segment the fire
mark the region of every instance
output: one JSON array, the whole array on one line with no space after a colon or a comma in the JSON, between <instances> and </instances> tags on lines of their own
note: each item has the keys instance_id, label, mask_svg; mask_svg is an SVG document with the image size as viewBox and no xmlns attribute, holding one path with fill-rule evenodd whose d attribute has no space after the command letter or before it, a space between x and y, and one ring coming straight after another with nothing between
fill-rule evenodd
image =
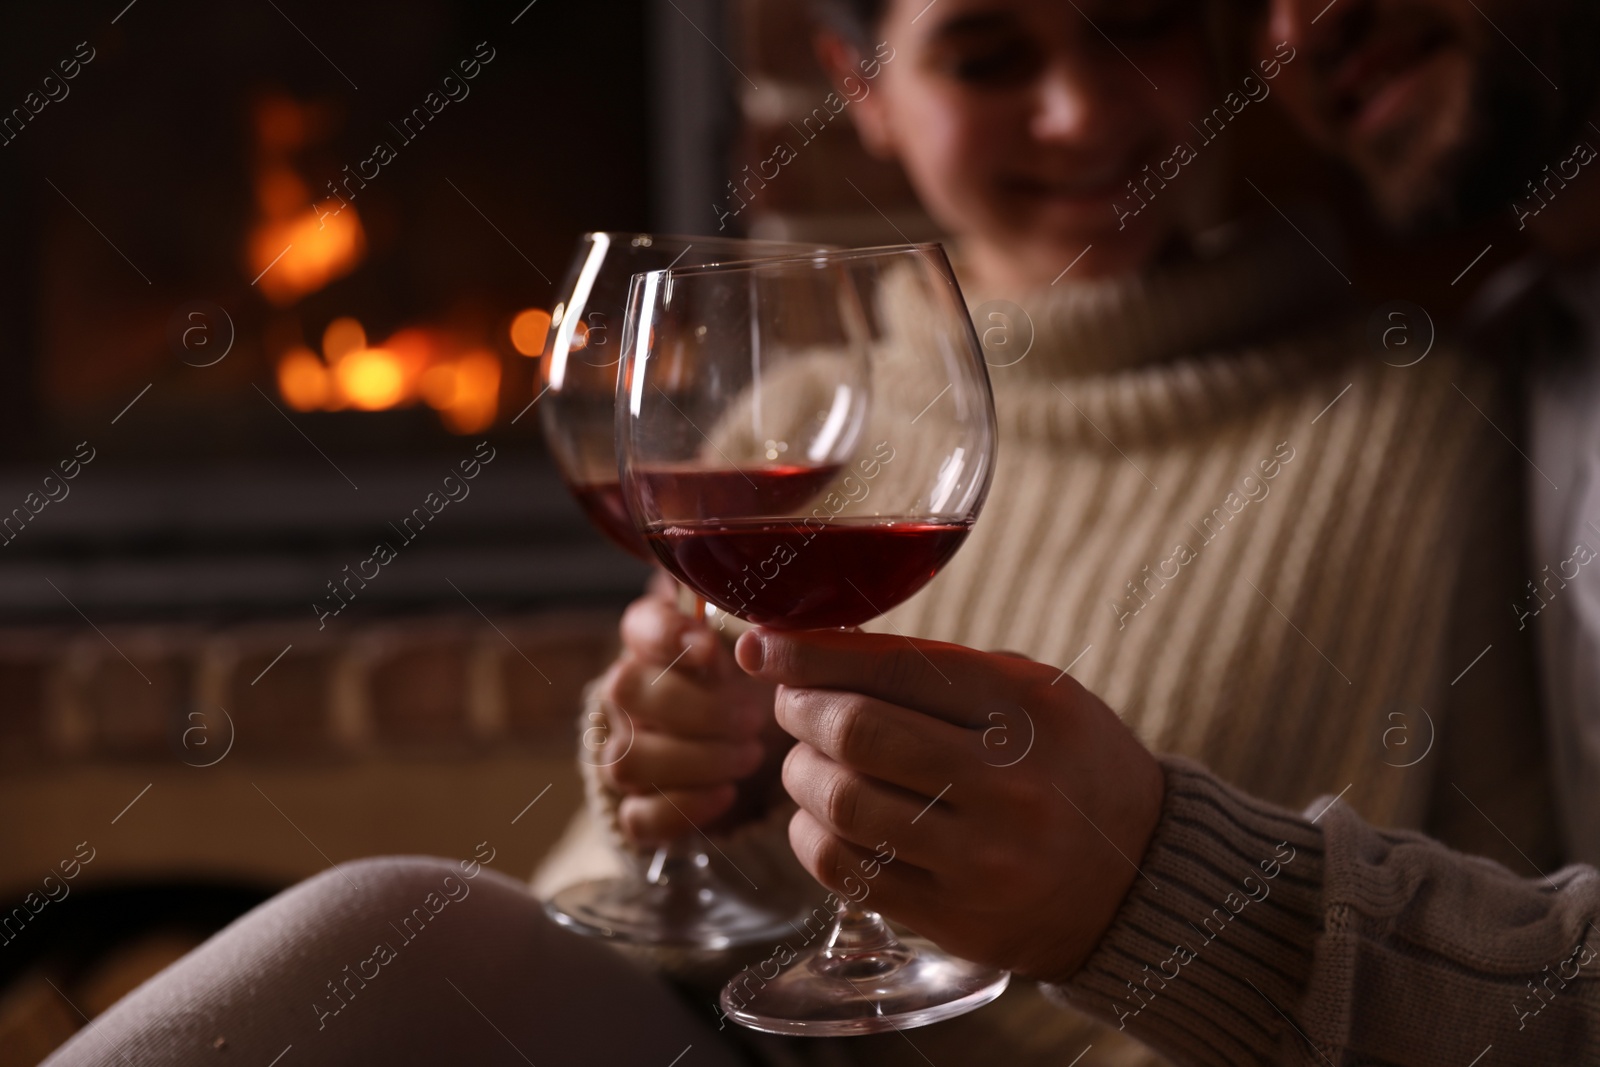
<instances>
[{"instance_id":1,"label":"fire","mask_svg":"<svg viewBox=\"0 0 1600 1067\"><path fill-rule=\"evenodd\" d=\"M445 425L455 432L465 434L474 433L492 424L497 411L501 370L500 360L489 352L480 350L467 353L454 362L436 365L428 370L422 378L423 397L429 405L440 411Z\"/></svg>"},{"instance_id":2,"label":"fire","mask_svg":"<svg viewBox=\"0 0 1600 1067\"><path fill-rule=\"evenodd\" d=\"M510 337L514 348L523 355L537 358L542 354L551 325L551 314L535 307L519 312L512 321L510 329Z\"/></svg>"},{"instance_id":3,"label":"fire","mask_svg":"<svg viewBox=\"0 0 1600 1067\"><path fill-rule=\"evenodd\" d=\"M344 356L335 364L333 370L336 387L354 408L371 411L388 409L397 405L406 398L404 375L399 362L393 353L380 349L359 349Z\"/></svg>"},{"instance_id":4,"label":"fire","mask_svg":"<svg viewBox=\"0 0 1600 1067\"><path fill-rule=\"evenodd\" d=\"M280 395L296 411L316 410L325 406L332 391L331 377L325 364L310 350L302 347L291 350L278 362L277 375Z\"/></svg>"},{"instance_id":5,"label":"fire","mask_svg":"<svg viewBox=\"0 0 1600 1067\"><path fill-rule=\"evenodd\" d=\"M498 413L503 369L500 355L482 345L483 338L422 326L405 327L378 343L354 317L341 317L330 322L322 334L319 352L301 344L280 353L275 364L279 394L294 411L376 411L427 404L453 433L474 434L492 425ZM296 156L327 137L332 114L324 107L278 94L261 99L254 110L256 217L243 252L253 283L272 304L286 308L354 270L366 255L366 234L355 208L340 198L314 200L312 191L295 167ZM551 313L528 307L513 317L507 338L515 351L529 357L541 356L551 327ZM582 347L588 332L579 324L577 346Z\"/></svg>"},{"instance_id":6,"label":"fire","mask_svg":"<svg viewBox=\"0 0 1600 1067\"><path fill-rule=\"evenodd\" d=\"M318 108L281 96L270 96L258 104L255 112L257 165L255 183L257 219L248 237L246 251L247 269L264 296L276 306L287 306L350 272L361 262L366 250L366 236L354 208L335 212L332 199L313 204L311 192L294 168L292 158L318 134L321 116Z\"/></svg>"},{"instance_id":7,"label":"fire","mask_svg":"<svg viewBox=\"0 0 1600 1067\"><path fill-rule=\"evenodd\" d=\"M337 318L323 333L321 356L302 346L291 349L278 360L277 372L280 396L297 411L356 409L367 412L416 405L419 401L439 412L444 425L454 433L473 434L493 424L498 412L502 369L500 357L486 348L465 348L441 331L420 327L401 329L380 344L371 344L363 327L353 318Z\"/></svg>"},{"instance_id":8,"label":"fire","mask_svg":"<svg viewBox=\"0 0 1600 1067\"><path fill-rule=\"evenodd\" d=\"M349 353L367 347L367 339L365 329L358 320L350 317L342 317L333 320L324 330L322 342L323 353L330 363L335 363Z\"/></svg>"},{"instance_id":9,"label":"fire","mask_svg":"<svg viewBox=\"0 0 1600 1067\"><path fill-rule=\"evenodd\" d=\"M250 237L249 264L260 288L269 301L279 306L287 306L353 270L365 253L365 233L353 209L336 216L319 217L317 208L308 206L300 214L288 219L266 219L257 224Z\"/></svg>"}]
</instances>

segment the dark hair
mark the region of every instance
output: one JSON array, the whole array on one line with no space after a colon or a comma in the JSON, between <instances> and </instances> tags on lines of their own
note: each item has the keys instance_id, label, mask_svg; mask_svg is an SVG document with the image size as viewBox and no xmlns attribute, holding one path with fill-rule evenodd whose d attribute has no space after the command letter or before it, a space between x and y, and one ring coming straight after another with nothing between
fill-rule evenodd
<instances>
[{"instance_id":1,"label":"dark hair","mask_svg":"<svg viewBox=\"0 0 1600 1067\"><path fill-rule=\"evenodd\" d=\"M821 21L854 43L864 46L868 44L886 14L889 0L812 0Z\"/></svg>"}]
</instances>

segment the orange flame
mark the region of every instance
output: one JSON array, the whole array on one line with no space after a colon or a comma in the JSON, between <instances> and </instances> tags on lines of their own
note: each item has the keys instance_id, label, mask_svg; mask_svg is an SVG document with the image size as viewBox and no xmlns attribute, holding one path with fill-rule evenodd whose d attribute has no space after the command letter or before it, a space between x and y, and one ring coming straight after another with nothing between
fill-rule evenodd
<instances>
[{"instance_id":1,"label":"orange flame","mask_svg":"<svg viewBox=\"0 0 1600 1067\"><path fill-rule=\"evenodd\" d=\"M541 309L531 308L519 312L512 321L510 328L510 338L515 349L522 355L536 358L542 355L551 325L551 314Z\"/></svg>"},{"instance_id":2,"label":"orange flame","mask_svg":"<svg viewBox=\"0 0 1600 1067\"><path fill-rule=\"evenodd\" d=\"M249 234L245 254L248 271L263 295L276 306L287 306L353 270L364 257L367 241L355 208L333 198L314 205L310 190L293 167L293 156L311 140L320 124L320 109L284 96L271 96L257 105L255 115L257 169L255 188L258 217Z\"/></svg>"},{"instance_id":3,"label":"orange flame","mask_svg":"<svg viewBox=\"0 0 1600 1067\"><path fill-rule=\"evenodd\" d=\"M328 368L309 349L297 348L286 353L278 363L277 376L280 396L294 409L302 412L316 410L325 406L330 397L332 385Z\"/></svg>"},{"instance_id":4,"label":"orange flame","mask_svg":"<svg viewBox=\"0 0 1600 1067\"><path fill-rule=\"evenodd\" d=\"M298 411L355 409L369 412L411 405L421 401L439 412L446 429L462 434L477 433L493 424L498 412L502 369L500 357L485 348L460 352L445 333L415 326L402 329L380 344L370 344L360 323L350 317L333 320L324 332L322 358L303 346L292 349L279 358L277 373L280 394L291 407Z\"/></svg>"}]
</instances>

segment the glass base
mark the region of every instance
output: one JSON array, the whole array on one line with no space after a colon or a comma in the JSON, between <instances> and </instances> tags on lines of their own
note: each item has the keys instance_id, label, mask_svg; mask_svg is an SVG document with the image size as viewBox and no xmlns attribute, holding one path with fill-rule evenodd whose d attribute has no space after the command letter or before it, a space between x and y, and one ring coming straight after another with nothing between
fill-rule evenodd
<instances>
[{"instance_id":1,"label":"glass base","mask_svg":"<svg viewBox=\"0 0 1600 1067\"><path fill-rule=\"evenodd\" d=\"M676 856L666 850L658 853L642 876L585 881L566 887L544 902L545 913L556 923L581 934L636 944L717 950L761 942L774 943L794 934L795 908L779 912L746 899L713 877L703 855Z\"/></svg>"},{"instance_id":2,"label":"glass base","mask_svg":"<svg viewBox=\"0 0 1600 1067\"><path fill-rule=\"evenodd\" d=\"M1007 988L1010 973L952 957L924 938L906 936L870 951L844 954L823 950L799 957L775 977L765 981L748 970L735 977L724 989L719 1000L728 1019L756 1031L799 1036L850 1036L919 1027L963 1014L995 1000Z\"/></svg>"}]
</instances>

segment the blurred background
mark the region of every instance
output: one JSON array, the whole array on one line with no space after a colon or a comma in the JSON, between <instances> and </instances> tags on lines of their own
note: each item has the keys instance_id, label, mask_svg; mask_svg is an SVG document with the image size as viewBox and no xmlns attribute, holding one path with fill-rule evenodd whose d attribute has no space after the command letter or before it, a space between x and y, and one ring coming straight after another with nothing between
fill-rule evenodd
<instances>
[{"instance_id":1,"label":"blurred background","mask_svg":"<svg viewBox=\"0 0 1600 1067\"><path fill-rule=\"evenodd\" d=\"M579 233L592 229L744 235L868 244L937 237L898 171L863 154L845 115L799 132L830 89L811 58L808 5L778 0L609 0L603 4L415 0L408 2L11 4L0 49L0 559L0 1064L32 1063L133 985L271 892L346 858L383 853L466 854L488 841L496 870L527 876L581 801L573 758L579 690L611 659L617 616L646 575L586 524L547 461L532 408L549 317ZM1393 278L1431 276L1371 231L1347 182L1326 173L1270 108L1248 112L1236 138L1249 174L1277 199L1323 203L1358 237L1357 282L1381 293ZM466 459L480 475L346 607L320 625L313 602L334 606L329 588ZM797 137L807 146L733 218L729 183ZM67 59L79 72L42 105L40 83ZM1448 308L1454 295L1403 293ZM76 877L43 881L76 857Z\"/></svg>"}]
</instances>

